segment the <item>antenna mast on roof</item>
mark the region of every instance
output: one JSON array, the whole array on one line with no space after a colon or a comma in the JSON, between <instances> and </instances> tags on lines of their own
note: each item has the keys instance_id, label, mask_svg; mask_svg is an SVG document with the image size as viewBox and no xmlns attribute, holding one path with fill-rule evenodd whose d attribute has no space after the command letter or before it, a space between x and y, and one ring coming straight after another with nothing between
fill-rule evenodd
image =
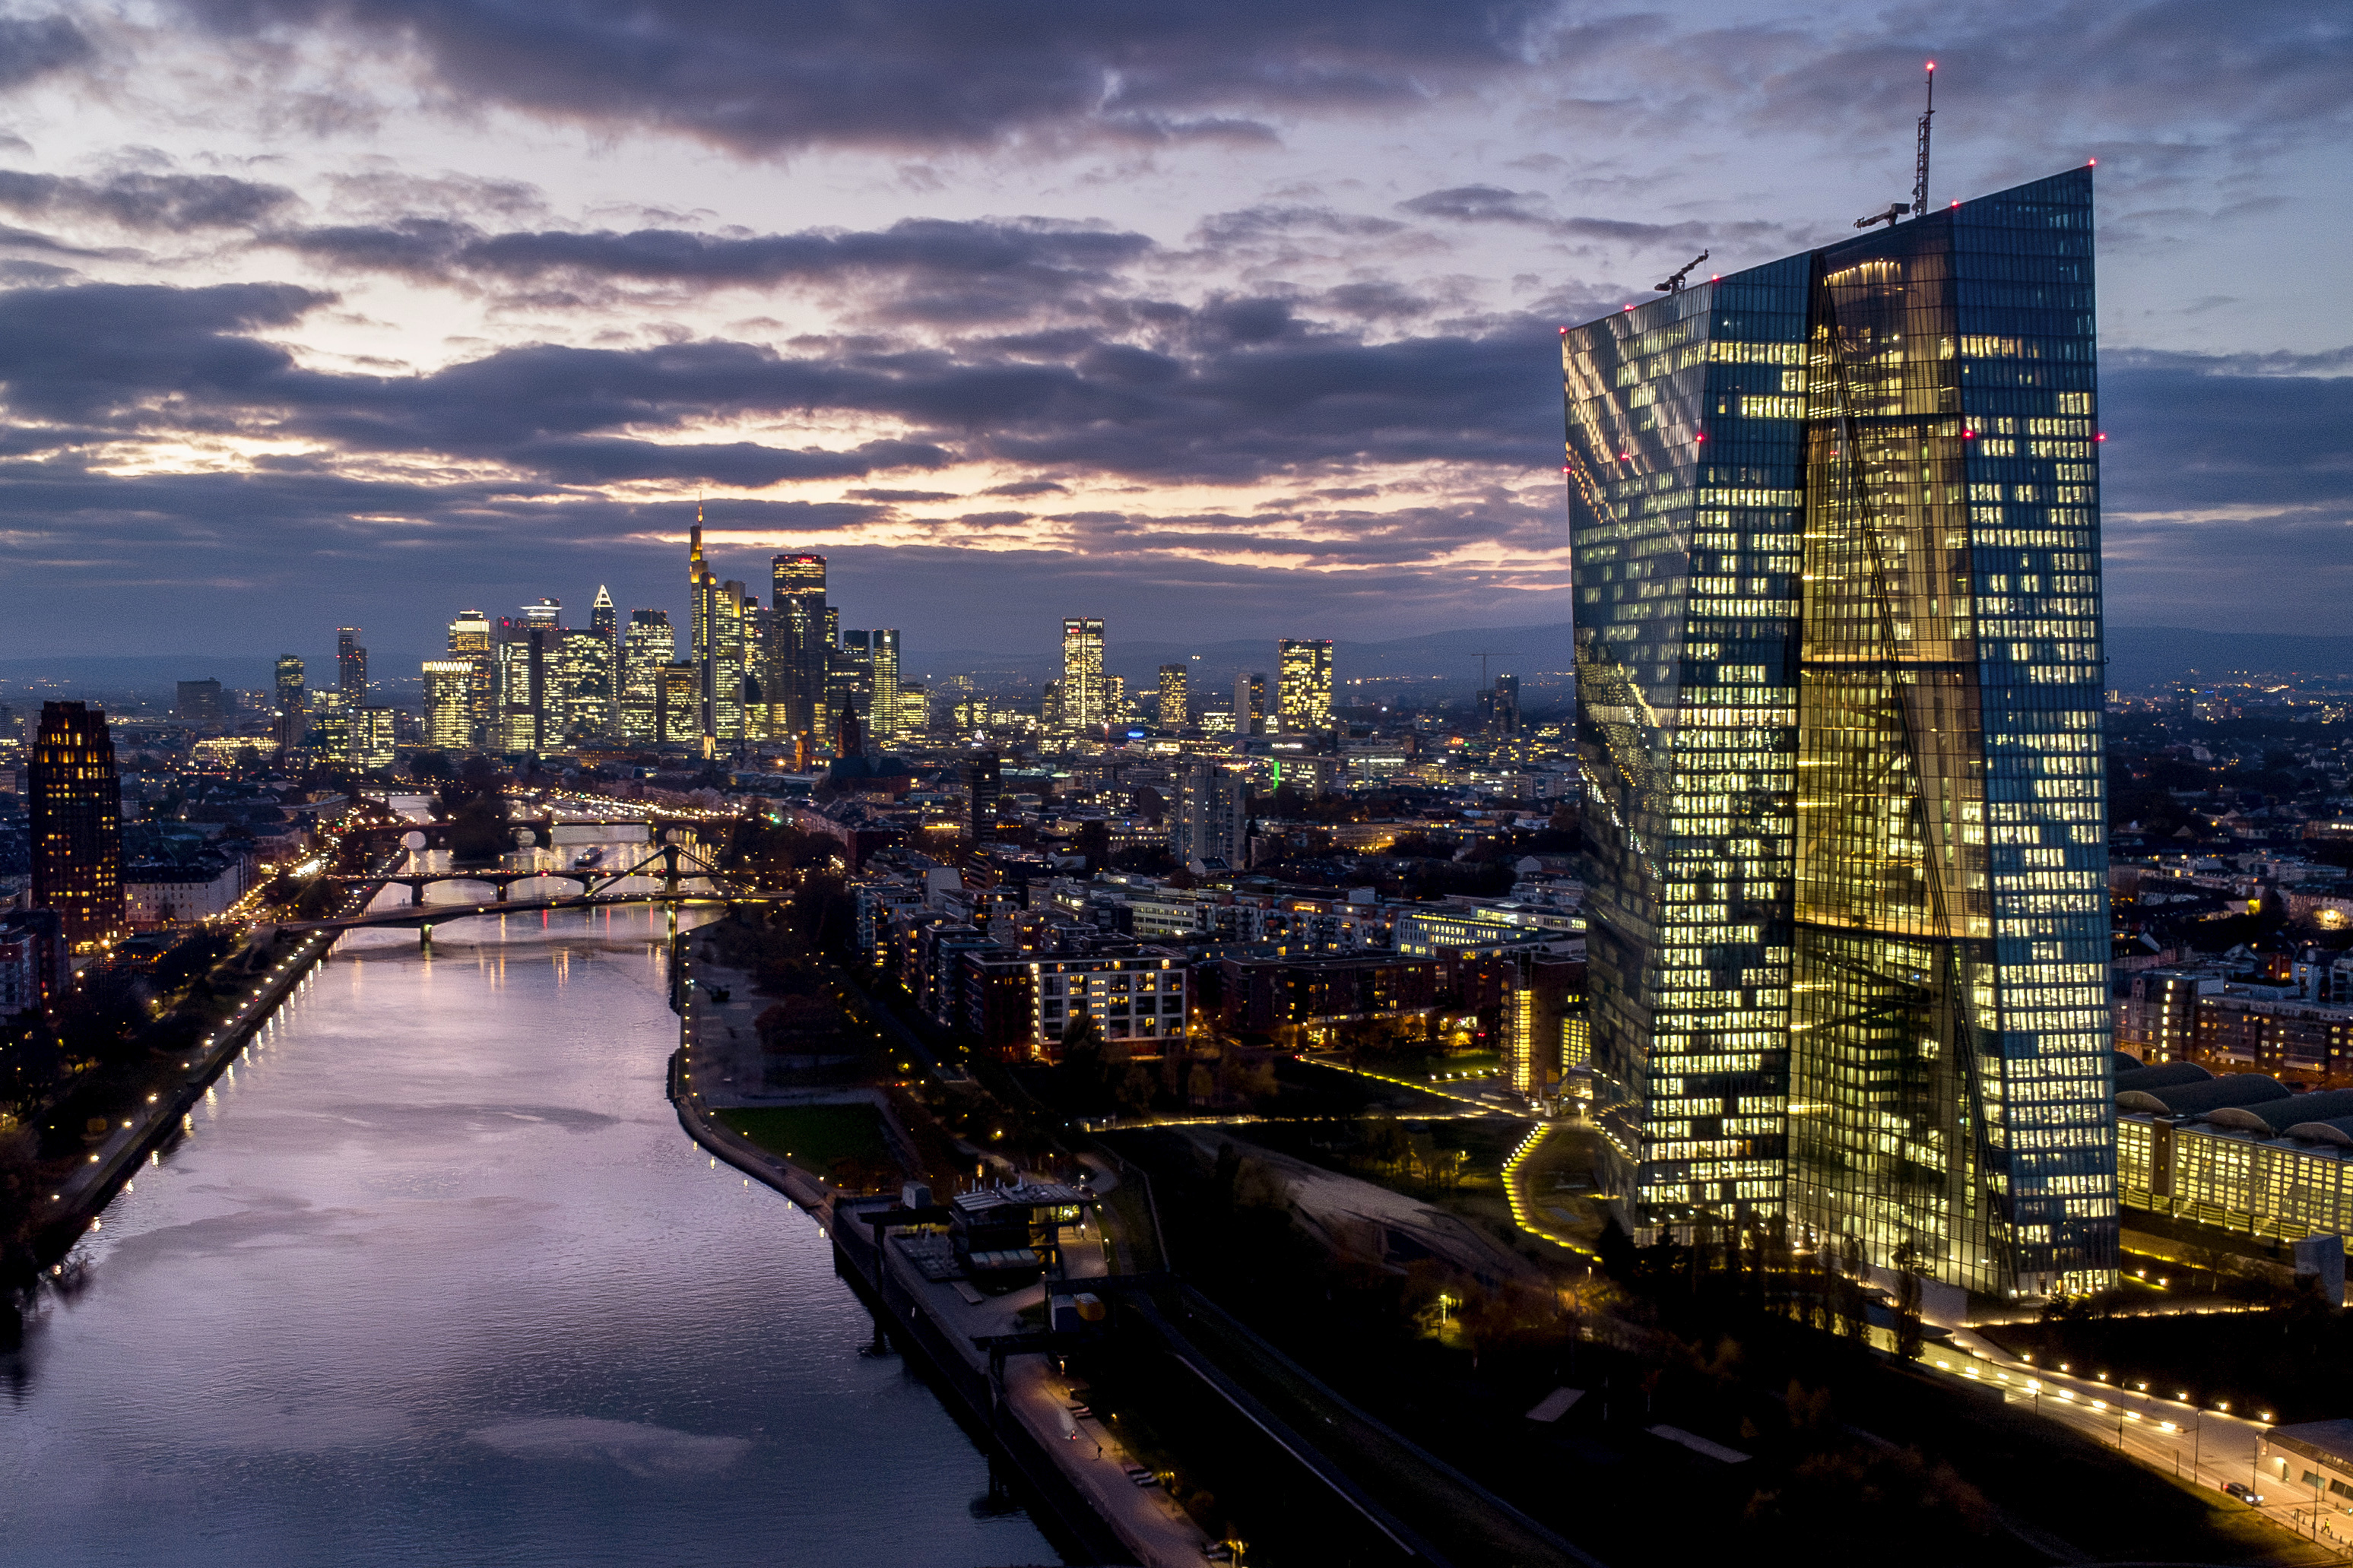
<instances>
[{"instance_id":1,"label":"antenna mast on roof","mask_svg":"<svg viewBox=\"0 0 2353 1568\"><path fill-rule=\"evenodd\" d=\"M1916 217L1925 216L1926 209L1930 160L1931 124L1933 117L1933 92L1935 63L1929 60L1926 68L1926 104L1918 122L1915 181L1912 213Z\"/></svg>"}]
</instances>

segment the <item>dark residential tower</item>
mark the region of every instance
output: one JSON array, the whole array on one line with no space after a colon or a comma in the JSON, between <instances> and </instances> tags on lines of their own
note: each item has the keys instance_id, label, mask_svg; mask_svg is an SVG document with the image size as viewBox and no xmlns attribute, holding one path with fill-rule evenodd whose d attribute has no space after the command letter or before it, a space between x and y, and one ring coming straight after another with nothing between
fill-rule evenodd
<instances>
[{"instance_id":1,"label":"dark residential tower","mask_svg":"<svg viewBox=\"0 0 2353 1568\"><path fill-rule=\"evenodd\" d=\"M2091 179L2085 168L1693 288L1563 334L1577 614L1578 742L1585 776L1591 1037L1610 1194L1641 1233L1784 1215L1799 1242L1860 1248L1874 1268L1910 1256L1927 1277L1994 1298L2084 1289L2114 1280L2118 1246L2109 1028Z\"/></svg>"},{"instance_id":2,"label":"dark residential tower","mask_svg":"<svg viewBox=\"0 0 2353 1568\"><path fill-rule=\"evenodd\" d=\"M367 650L356 641L363 628L354 626L338 627L337 675L339 690L343 694L346 707L355 708L365 705L367 693Z\"/></svg>"},{"instance_id":3,"label":"dark residential tower","mask_svg":"<svg viewBox=\"0 0 2353 1568\"><path fill-rule=\"evenodd\" d=\"M29 766L33 902L58 914L65 943L74 952L92 952L111 944L125 933L125 916L121 878L121 793L111 734L103 710L75 701L45 702Z\"/></svg>"}]
</instances>

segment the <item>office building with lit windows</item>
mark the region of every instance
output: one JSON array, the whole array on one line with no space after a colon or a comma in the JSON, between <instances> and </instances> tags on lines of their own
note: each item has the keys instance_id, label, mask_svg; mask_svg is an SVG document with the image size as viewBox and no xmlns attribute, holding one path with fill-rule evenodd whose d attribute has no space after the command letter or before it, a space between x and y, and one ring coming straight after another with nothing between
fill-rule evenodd
<instances>
[{"instance_id":1,"label":"office building with lit windows","mask_svg":"<svg viewBox=\"0 0 2353 1568\"><path fill-rule=\"evenodd\" d=\"M33 905L57 914L63 941L73 952L88 952L110 946L127 932L121 875L121 789L111 739L104 711L78 701L44 702L27 770Z\"/></svg>"},{"instance_id":2,"label":"office building with lit windows","mask_svg":"<svg viewBox=\"0 0 2353 1568\"><path fill-rule=\"evenodd\" d=\"M426 744L445 751L464 751L470 745L472 731L471 705L474 663L464 658L425 660L421 667L424 689Z\"/></svg>"},{"instance_id":3,"label":"office building with lit windows","mask_svg":"<svg viewBox=\"0 0 2353 1568\"><path fill-rule=\"evenodd\" d=\"M1103 679L1104 621L1094 618L1072 618L1062 621L1063 674L1060 688L1063 727L1076 731L1098 728L1110 721Z\"/></svg>"},{"instance_id":4,"label":"office building with lit windows","mask_svg":"<svg viewBox=\"0 0 2353 1568\"><path fill-rule=\"evenodd\" d=\"M622 635L618 711L618 735L625 742L651 743L662 739L659 724L661 669L676 658L675 637L665 610L635 608Z\"/></svg>"},{"instance_id":5,"label":"office building with lit windows","mask_svg":"<svg viewBox=\"0 0 2353 1568\"><path fill-rule=\"evenodd\" d=\"M1842 243L1704 283L1562 333L1577 613L1577 737L1584 776L1590 1042L1610 1195L1644 1234L1715 1216L1786 1215L1799 1239L1857 1244L1882 1268L1906 1245L1931 1278L1991 1297L2082 1289L2113 1279L2116 1262L2116 1133L2111 1090L2091 180L2087 168L1926 214Z\"/></svg>"},{"instance_id":6,"label":"office building with lit windows","mask_svg":"<svg viewBox=\"0 0 2353 1568\"><path fill-rule=\"evenodd\" d=\"M1156 721L1159 728L1167 731L1183 730L1188 723L1187 667L1182 664L1164 664L1158 668Z\"/></svg>"},{"instance_id":7,"label":"office building with lit windows","mask_svg":"<svg viewBox=\"0 0 2353 1568\"><path fill-rule=\"evenodd\" d=\"M772 616L770 700L782 710L772 714L772 727L778 739L822 733L830 629L826 625L827 562L823 555L794 552L772 557Z\"/></svg>"},{"instance_id":8,"label":"office building with lit windows","mask_svg":"<svg viewBox=\"0 0 2353 1568\"><path fill-rule=\"evenodd\" d=\"M1317 733L1332 729L1334 702L1333 643L1328 639L1282 639L1278 647L1280 719L1282 731L1287 733Z\"/></svg>"},{"instance_id":9,"label":"office building with lit windows","mask_svg":"<svg viewBox=\"0 0 2353 1568\"><path fill-rule=\"evenodd\" d=\"M900 631L896 629L874 629L871 640L871 694L869 701L870 732L879 742L898 734L900 727Z\"/></svg>"},{"instance_id":10,"label":"office building with lit windows","mask_svg":"<svg viewBox=\"0 0 2353 1568\"><path fill-rule=\"evenodd\" d=\"M493 648L491 622L480 610L470 609L462 611L448 626L447 652L449 658L466 660L472 668L470 687L470 745L490 744L497 696L497 662Z\"/></svg>"}]
</instances>

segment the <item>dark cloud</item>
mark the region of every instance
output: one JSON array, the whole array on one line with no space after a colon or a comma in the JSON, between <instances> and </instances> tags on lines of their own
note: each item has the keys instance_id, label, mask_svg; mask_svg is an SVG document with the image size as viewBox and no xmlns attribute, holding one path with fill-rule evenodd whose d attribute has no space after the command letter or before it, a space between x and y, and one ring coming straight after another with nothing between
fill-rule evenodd
<instances>
[{"instance_id":1,"label":"dark cloud","mask_svg":"<svg viewBox=\"0 0 2353 1568\"><path fill-rule=\"evenodd\" d=\"M1734 240L1790 239L1792 232L1784 225L1757 221L1648 223L1577 216L1560 218L1542 209L1546 199L1541 193L1519 192L1492 185L1475 184L1435 191L1398 203L1398 208L1419 216L1467 223L1504 223L1535 228L1567 239L1629 245L1643 245L1667 241L1723 243Z\"/></svg>"},{"instance_id":2,"label":"dark cloud","mask_svg":"<svg viewBox=\"0 0 2353 1568\"><path fill-rule=\"evenodd\" d=\"M16 87L53 72L87 62L95 53L87 37L64 15L35 18L0 17L0 87Z\"/></svg>"},{"instance_id":3,"label":"dark cloud","mask_svg":"<svg viewBox=\"0 0 2353 1568\"><path fill-rule=\"evenodd\" d=\"M334 296L284 284L237 284L193 289L149 285L100 285L0 292L0 382L13 414L52 420L163 419L200 426L265 402L294 373L288 351L245 335L254 330L289 326Z\"/></svg>"},{"instance_id":4,"label":"dark cloud","mask_svg":"<svg viewBox=\"0 0 2353 1568\"><path fill-rule=\"evenodd\" d=\"M2253 375L2243 374L2240 358L2166 355L2159 363L2104 370L2102 378L2103 502L2112 511L2191 511L2211 509L2327 509L2342 520L2353 520L2353 377L2316 375Z\"/></svg>"},{"instance_id":5,"label":"dark cloud","mask_svg":"<svg viewBox=\"0 0 2353 1568\"><path fill-rule=\"evenodd\" d=\"M1360 238L1377 237L1399 231L1407 226L1392 219L1345 213L1330 207L1301 205L1261 205L1208 216L1197 224L1193 237L1200 244L1213 247L1235 246L1305 234L1315 234Z\"/></svg>"},{"instance_id":6,"label":"dark cloud","mask_svg":"<svg viewBox=\"0 0 2353 1568\"><path fill-rule=\"evenodd\" d=\"M1267 139L1261 115L1318 110L1387 110L1528 64L1556 24L1553 0L1493 0L1476 5L1430 5L1424 0L1192 0L1187 4L1102 5L1093 0L918 0L885 6L842 0L180 0L179 9L216 32L250 39L327 30L412 47L455 97L588 121L659 126L755 153L834 143L898 148L982 143L1082 127L1128 139Z\"/></svg>"},{"instance_id":7,"label":"dark cloud","mask_svg":"<svg viewBox=\"0 0 2353 1568\"><path fill-rule=\"evenodd\" d=\"M1093 226L1034 219L973 222L912 218L874 232L817 231L760 236L712 236L677 228L578 232L549 231L493 233L450 220L417 219L383 226L307 228L273 237L273 242L334 264L430 276L465 275L527 283L568 279L712 286L759 286L879 274L937 278L1011 277L1039 287L1097 280L1153 247L1145 236Z\"/></svg>"},{"instance_id":8,"label":"dark cloud","mask_svg":"<svg viewBox=\"0 0 2353 1568\"><path fill-rule=\"evenodd\" d=\"M1068 487L1050 480L1031 479L1000 485L985 489L981 494L1016 499L1027 499L1048 494L1070 494Z\"/></svg>"},{"instance_id":9,"label":"dark cloud","mask_svg":"<svg viewBox=\"0 0 2353 1568\"><path fill-rule=\"evenodd\" d=\"M284 187L222 176L129 172L91 179L0 169L0 209L37 216L99 218L134 230L174 232L190 228L252 228L295 203L294 193Z\"/></svg>"},{"instance_id":10,"label":"dark cloud","mask_svg":"<svg viewBox=\"0 0 2353 1568\"><path fill-rule=\"evenodd\" d=\"M824 342L801 354L718 340L618 350L531 343L418 375L357 375L301 368L284 348L241 334L290 323L332 297L280 284L182 289L148 286L90 285L0 293L0 386L18 416L301 437L352 452L420 454L502 462L571 483L628 477L756 482L941 466L952 450L1051 470L1066 466L1144 479L1236 481L1377 460L1549 464L1556 375L1548 328L1516 320L1481 338L1422 338L1377 344L1303 325L1281 299L1218 299L1181 321L1162 349L1095 340L1051 363L988 353ZM844 456L737 444L657 446L646 435L737 418L791 419L819 414L888 420L905 433Z\"/></svg>"}]
</instances>

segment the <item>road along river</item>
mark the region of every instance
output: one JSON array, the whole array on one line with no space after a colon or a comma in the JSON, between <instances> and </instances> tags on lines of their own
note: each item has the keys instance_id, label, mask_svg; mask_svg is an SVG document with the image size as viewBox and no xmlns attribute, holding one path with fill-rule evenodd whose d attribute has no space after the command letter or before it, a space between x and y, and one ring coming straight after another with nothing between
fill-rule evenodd
<instances>
[{"instance_id":1,"label":"road along river","mask_svg":"<svg viewBox=\"0 0 2353 1568\"><path fill-rule=\"evenodd\" d=\"M987 1461L899 1360L867 1357L872 1321L839 1279L814 1220L692 1146L662 1094L678 1022L665 1005L662 911L619 909L444 922L427 954L409 931L351 932L206 1099L185 1142L143 1169L82 1244L20 1355L0 1360L0 1564L778 1564L975 1568L1058 1560L1029 1519L991 1496Z\"/></svg>"}]
</instances>

